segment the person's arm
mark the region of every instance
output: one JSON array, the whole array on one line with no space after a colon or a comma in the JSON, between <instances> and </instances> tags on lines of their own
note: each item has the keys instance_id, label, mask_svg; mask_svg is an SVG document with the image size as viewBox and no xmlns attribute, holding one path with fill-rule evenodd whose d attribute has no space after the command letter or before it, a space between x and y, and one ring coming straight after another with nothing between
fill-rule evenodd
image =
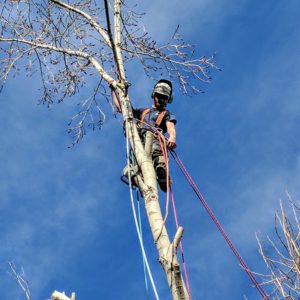
<instances>
[{"instance_id":1,"label":"person's arm","mask_svg":"<svg viewBox=\"0 0 300 300\"><path fill-rule=\"evenodd\" d=\"M116 90L112 84L113 83L109 83L109 87L110 87L113 100L118 112L121 113L122 111L121 107L121 103L120 103L119 99L116 94L117 93Z\"/></svg>"},{"instance_id":2,"label":"person's arm","mask_svg":"<svg viewBox=\"0 0 300 300\"><path fill-rule=\"evenodd\" d=\"M113 88L112 90L112 96L113 100L118 112L120 113L122 112L121 105L121 104L118 97L117 98L116 92Z\"/></svg>"},{"instance_id":3,"label":"person's arm","mask_svg":"<svg viewBox=\"0 0 300 300\"><path fill-rule=\"evenodd\" d=\"M167 144L168 147L172 150L176 148L176 133L175 124L173 122L169 121L166 122L167 131L169 136Z\"/></svg>"}]
</instances>

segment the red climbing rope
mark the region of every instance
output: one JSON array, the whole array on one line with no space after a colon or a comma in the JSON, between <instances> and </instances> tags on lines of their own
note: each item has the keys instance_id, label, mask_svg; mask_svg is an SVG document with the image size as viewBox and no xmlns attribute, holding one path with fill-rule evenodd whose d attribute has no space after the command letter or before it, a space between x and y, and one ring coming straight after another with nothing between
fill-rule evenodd
<instances>
[{"instance_id":1,"label":"red climbing rope","mask_svg":"<svg viewBox=\"0 0 300 300\"><path fill-rule=\"evenodd\" d=\"M176 153L175 151L170 151L172 156L178 165L184 175L188 181L194 191L211 218L217 227L223 237L231 249L241 265L247 274L258 291L264 300L269 300L269 299L266 293L256 279L254 275L248 267L243 259L233 244L217 219L210 208L190 175L179 157Z\"/></svg>"}]
</instances>

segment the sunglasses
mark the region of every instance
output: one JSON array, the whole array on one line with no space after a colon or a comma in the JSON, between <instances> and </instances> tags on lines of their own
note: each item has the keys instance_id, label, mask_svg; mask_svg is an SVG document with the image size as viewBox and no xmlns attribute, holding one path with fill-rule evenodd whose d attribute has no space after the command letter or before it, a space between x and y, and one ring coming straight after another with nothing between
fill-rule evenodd
<instances>
[{"instance_id":1,"label":"sunglasses","mask_svg":"<svg viewBox=\"0 0 300 300\"><path fill-rule=\"evenodd\" d=\"M156 97L160 100L165 100L166 101L170 98L166 95L164 95L156 93L155 96Z\"/></svg>"}]
</instances>

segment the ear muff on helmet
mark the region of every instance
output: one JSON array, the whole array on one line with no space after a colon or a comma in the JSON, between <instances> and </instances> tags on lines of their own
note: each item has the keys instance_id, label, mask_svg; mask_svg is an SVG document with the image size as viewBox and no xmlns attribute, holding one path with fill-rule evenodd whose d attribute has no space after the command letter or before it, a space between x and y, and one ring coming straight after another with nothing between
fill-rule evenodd
<instances>
[{"instance_id":1,"label":"ear muff on helmet","mask_svg":"<svg viewBox=\"0 0 300 300\"><path fill-rule=\"evenodd\" d=\"M170 90L168 93L168 98L167 102L170 103L173 101L173 90L171 81L164 79L162 79L158 81L157 82L154 86L151 97L154 99L154 97L155 93L159 93L167 95L167 93L163 92L159 92L159 87L160 85L158 84L162 83L167 84L169 86Z\"/></svg>"}]
</instances>

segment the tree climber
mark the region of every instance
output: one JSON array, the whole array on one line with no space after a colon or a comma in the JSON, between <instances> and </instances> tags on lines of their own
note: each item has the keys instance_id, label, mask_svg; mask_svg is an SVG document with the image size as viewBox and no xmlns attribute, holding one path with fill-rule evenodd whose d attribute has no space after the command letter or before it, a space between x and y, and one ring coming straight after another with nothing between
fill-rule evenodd
<instances>
[{"instance_id":1,"label":"tree climber","mask_svg":"<svg viewBox=\"0 0 300 300\"><path fill-rule=\"evenodd\" d=\"M167 103L171 103L173 99L172 92L172 82L161 78L154 86L152 96L154 103L151 108L145 108L133 109L133 116L140 121L138 124L138 131L143 144L144 144L147 130L155 127L162 130L163 134L168 133L167 147L172 150L176 148L176 128L175 130L176 118L170 111L166 109ZM162 191L167 192L166 169L165 159L159 142L154 136L152 148L152 158L157 177L158 183ZM121 112L121 105L117 96L113 93L113 99L118 111Z\"/></svg>"}]
</instances>

